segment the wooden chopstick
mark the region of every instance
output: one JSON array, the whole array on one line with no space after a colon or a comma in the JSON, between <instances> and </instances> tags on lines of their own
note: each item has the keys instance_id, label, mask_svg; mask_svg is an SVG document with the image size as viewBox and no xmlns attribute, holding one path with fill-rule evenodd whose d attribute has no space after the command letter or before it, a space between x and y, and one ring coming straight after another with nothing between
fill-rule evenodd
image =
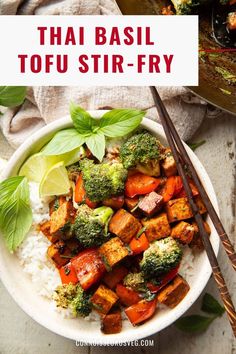
<instances>
[{"instance_id":1,"label":"wooden chopstick","mask_svg":"<svg viewBox=\"0 0 236 354\"><path fill-rule=\"evenodd\" d=\"M188 182L188 180L185 169L187 167L182 165L184 159L184 165L186 165L187 160L183 157L186 157L187 153L184 147L179 152L177 148L177 143L174 137L178 136L179 141L180 139L177 132L173 133L172 127L169 123L170 118L160 97L155 87L150 87L156 107L166 135L167 139L177 166L178 171L183 181L183 184L191 207L202 238L203 243L210 263L212 268L214 278L216 282L225 308L235 337L236 337L236 314L235 309L233 304L219 265L213 249L208 235L205 229L202 217L194 200L192 192ZM204 189L201 183L200 189ZM192 176L194 181L195 182L194 176ZM192 164L192 169L194 169ZM204 203L206 201L203 199Z\"/></svg>"},{"instance_id":2,"label":"wooden chopstick","mask_svg":"<svg viewBox=\"0 0 236 354\"><path fill-rule=\"evenodd\" d=\"M236 271L236 253L232 244L217 213L216 212L206 191L205 190L197 173L189 157L181 140L171 119L170 118L165 106L163 106L163 113L165 116L169 129L172 134L179 151L182 159L187 166L203 200L209 215L212 221L221 240L223 246L230 260L234 270ZM157 99L160 105L161 99L159 95L158 95Z\"/></svg>"}]
</instances>

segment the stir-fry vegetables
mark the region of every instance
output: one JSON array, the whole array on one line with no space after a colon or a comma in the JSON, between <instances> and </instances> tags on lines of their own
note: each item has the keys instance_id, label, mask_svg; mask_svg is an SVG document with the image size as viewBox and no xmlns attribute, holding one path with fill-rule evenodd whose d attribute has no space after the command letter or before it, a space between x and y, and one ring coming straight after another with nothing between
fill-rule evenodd
<instances>
[{"instance_id":1,"label":"stir-fry vegetables","mask_svg":"<svg viewBox=\"0 0 236 354\"><path fill-rule=\"evenodd\" d=\"M178 273L183 254L182 247L202 247L198 230L194 222L191 208L186 197L182 181L178 175L175 162L169 148L164 148L156 138L146 131L129 137L116 151L116 158L114 162L105 155L104 160L100 162L90 153L78 163L67 168L69 178L73 186L69 195L57 197L49 204L50 219L39 226L41 230L51 243L48 249L48 256L58 269L62 284L55 291L54 299L59 307L71 309L74 315L85 318L93 309L101 316L101 329L105 334L119 333L122 328L122 308L132 325L142 324L154 315L159 302L171 308L178 305L188 292L189 288L188 284ZM193 194L201 213L207 212L195 185L190 181Z\"/></svg>"}]
</instances>

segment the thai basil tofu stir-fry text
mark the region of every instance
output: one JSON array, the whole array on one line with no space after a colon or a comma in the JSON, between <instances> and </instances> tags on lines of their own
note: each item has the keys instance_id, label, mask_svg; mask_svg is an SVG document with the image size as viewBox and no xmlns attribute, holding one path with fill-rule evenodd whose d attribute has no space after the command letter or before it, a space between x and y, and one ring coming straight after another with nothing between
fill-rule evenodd
<instances>
[{"instance_id":1,"label":"thai basil tofu stir-fry text","mask_svg":"<svg viewBox=\"0 0 236 354\"><path fill-rule=\"evenodd\" d=\"M203 249L198 230L180 178L177 174L176 165L170 149L163 147L157 139L147 131L139 131L118 144L107 146L105 158L100 163L86 147L86 155L78 162L66 168L72 185L70 194L56 197L49 204L50 219L40 225L40 231L52 242L47 251L48 257L58 269L62 284L57 287L53 296L58 308L69 308L76 316L87 317L93 309L100 315L102 331L107 334L118 333L122 328L122 308L132 325L139 325L153 316L160 303L172 309L179 304L189 291L189 286L185 279L178 274L183 252L183 245ZM194 184L190 181L194 197L202 214L206 213L205 207ZM205 224L207 230L210 234L209 226Z\"/></svg>"}]
</instances>

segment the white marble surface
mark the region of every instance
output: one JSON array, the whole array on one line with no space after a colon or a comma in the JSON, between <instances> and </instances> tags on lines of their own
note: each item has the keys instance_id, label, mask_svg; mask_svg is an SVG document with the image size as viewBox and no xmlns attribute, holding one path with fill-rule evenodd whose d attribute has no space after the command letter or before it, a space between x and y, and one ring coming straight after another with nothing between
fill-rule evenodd
<instances>
[{"instance_id":1,"label":"white marble surface","mask_svg":"<svg viewBox=\"0 0 236 354\"><path fill-rule=\"evenodd\" d=\"M85 353L92 354L105 353L109 354L133 352L163 354L236 354L236 342L233 337L230 326L225 315L221 318L216 320L205 333L194 335L187 335L179 331L173 326L152 337L155 346L144 347L77 347L74 342L58 336L48 331L29 318L14 302L0 283L0 354L46 354L53 353L60 354ZM194 141L205 139L206 143L195 151L204 165L212 180L218 198L222 220L232 240L236 245L235 222L235 185L236 167L235 163L236 143L236 118L226 116L225 119L215 120L207 119L195 137ZM219 256L219 261L230 289L231 294L236 304L236 276L222 250ZM13 152L6 144L0 134L0 157L7 158ZM212 278L208 284L206 290L218 298L217 290ZM197 313L201 303L200 298L195 305L190 309L189 313Z\"/></svg>"}]
</instances>

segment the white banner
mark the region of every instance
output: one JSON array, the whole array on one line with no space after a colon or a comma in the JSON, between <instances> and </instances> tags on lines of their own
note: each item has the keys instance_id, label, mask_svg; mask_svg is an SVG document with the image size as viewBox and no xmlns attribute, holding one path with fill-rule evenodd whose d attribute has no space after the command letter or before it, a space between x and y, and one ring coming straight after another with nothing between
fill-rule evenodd
<instances>
[{"instance_id":1,"label":"white banner","mask_svg":"<svg viewBox=\"0 0 236 354\"><path fill-rule=\"evenodd\" d=\"M147 86L151 85L164 86L198 86L198 16L0 16L0 85L54 86L71 85L75 86L106 85Z\"/></svg>"}]
</instances>

